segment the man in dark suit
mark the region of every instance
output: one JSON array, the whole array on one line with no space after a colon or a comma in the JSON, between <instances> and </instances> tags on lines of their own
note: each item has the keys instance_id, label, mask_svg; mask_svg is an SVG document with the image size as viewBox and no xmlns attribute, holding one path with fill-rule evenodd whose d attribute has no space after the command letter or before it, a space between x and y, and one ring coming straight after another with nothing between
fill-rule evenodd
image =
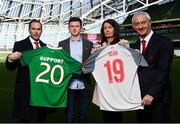
<instances>
[{"instance_id":1,"label":"man in dark suit","mask_svg":"<svg viewBox=\"0 0 180 124\"><path fill-rule=\"evenodd\" d=\"M77 122L84 122L86 121L86 117L88 106L90 99L90 91L89 87L90 81L90 75L89 74L85 75L77 76L79 75L73 75L68 87L68 103L66 113L66 122L74 122L75 112L76 109L77 111ZM69 53L73 58L82 63L83 62L90 56L91 50L93 46L93 43L82 38L80 34L80 33L82 29L82 22L80 18L76 17L71 17L73 18L70 18L68 25L69 32L71 33L71 37L63 41L59 42L59 47L63 47L63 49Z\"/></svg>"},{"instance_id":2,"label":"man in dark suit","mask_svg":"<svg viewBox=\"0 0 180 124\"><path fill-rule=\"evenodd\" d=\"M44 122L46 118L46 112L44 108L37 107L33 107L29 105L30 93L30 83L29 70L27 66L23 67L21 65L19 60L21 56L21 52L38 48L47 45L40 40L39 39L41 35L42 31L42 25L39 21L34 19L29 24L29 30L30 36L21 41L15 42L12 53L7 56L6 62L6 66L8 70L15 70L17 67L17 73L15 86L14 109L13 113L18 122Z\"/></svg>"},{"instance_id":3,"label":"man in dark suit","mask_svg":"<svg viewBox=\"0 0 180 124\"><path fill-rule=\"evenodd\" d=\"M151 19L148 13L144 12L138 12L133 15L132 20L132 25L139 37L139 38L136 43L129 45L133 48L137 49L141 52L148 63L150 67L139 67L138 70L139 79L142 97L142 103L144 106L144 110L141 110L137 111L137 117L139 122L169 122L170 118L170 108L171 92L171 88L169 76L172 61L173 57L173 52L174 52L172 43L170 39L166 37L162 36L159 35L152 31L151 26Z\"/></svg>"}]
</instances>

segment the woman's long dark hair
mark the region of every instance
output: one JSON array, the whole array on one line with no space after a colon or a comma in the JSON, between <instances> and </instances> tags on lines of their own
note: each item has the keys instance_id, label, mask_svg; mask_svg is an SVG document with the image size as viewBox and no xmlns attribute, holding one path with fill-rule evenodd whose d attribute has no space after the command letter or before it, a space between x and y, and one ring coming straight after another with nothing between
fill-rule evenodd
<instances>
[{"instance_id":1,"label":"woman's long dark hair","mask_svg":"<svg viewBox=\"0 0 180 124\"><path fill-rule=\"evenodd\" d=\"M107 44L108 40L107 42L107 37L105 37L104 30L104 25L105 23L109 23L114 29L114 35L113 33L114 38L113 43L112 41L111 45L119 42L120 38L119 33L119 24L113 19L107 19L109 20L105 20L102 25L101 30L101 43L102 45L105 41Z\"/></svg>"}]
</instances>

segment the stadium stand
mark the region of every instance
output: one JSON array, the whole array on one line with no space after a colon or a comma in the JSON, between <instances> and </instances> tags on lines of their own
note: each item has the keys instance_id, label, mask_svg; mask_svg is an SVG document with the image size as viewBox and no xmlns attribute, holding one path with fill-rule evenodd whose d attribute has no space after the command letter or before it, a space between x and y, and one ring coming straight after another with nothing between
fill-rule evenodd
<instances>
[{"instance_id":1,"label":"stadium stand","mask_svg":"<svg viewBox=\"0 0 180 124\"><path fill-rule=\"evenodd\" d=\"M148 12L151 16L152 20L152 27L154 31L163 35L165 35L171 38L175 47L175 48L180 47L180 34L179 36L180 30L180 12L179 14L180 8L179 9L180 4L180 1L178 0L176 0L174 1L160 5L155 5L145 9L144 11ZM129 15L125 20L121 26L120 27L120 36L125 39L127 39L131 42L134 42L136 38L136 34L133 29L131 25L131 23L132 15Z\"/></svg>"}]
</instances>

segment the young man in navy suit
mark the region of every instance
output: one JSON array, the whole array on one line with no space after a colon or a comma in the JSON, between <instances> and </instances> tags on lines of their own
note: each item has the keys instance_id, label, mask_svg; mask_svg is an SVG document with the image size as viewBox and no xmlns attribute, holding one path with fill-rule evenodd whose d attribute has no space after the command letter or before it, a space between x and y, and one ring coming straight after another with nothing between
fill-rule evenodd
<instances>
[{"instance_id":1,"label":"young man in navy suit","mask_svg":"<svg viewBox=\"0 0 180 124\"><path fill-rule=\"evenodd\" d=\"M28 66L22 67L19 60L21 56L21 52L38 48L47 45L44 43L39 39L41 35L42 31L42 25L40 22L40 21L33 19L29 24L29 30L30 36L29 36L23 40L16 42L15 42L12 53L7 56L6 62L6 66L8 70L13 70L17 69L17 73L15 85L14 104L13 114L14 116L17 120L17 122L45 122L46 118L46 112L45 108L37 107L33 107L29 105L30 93L30 80Z\"/></svg>"},{"instance_id":2,"label":"young man in navy suit","mask_svg":"<svg viewBox=\"0 0 180 124\"><path fill-rule=\"evenodd\" d=\"M133 15L132 20L132 25L134 29L137 33L139 37L139 38L136 43L130 45L131 48L137 49L141 52L148 63L150 67L139 67L138 70L139 79L141 91L142 99L142 103L144 106L144 110L138 110L137 113L137 117L139 122L169 122L170 120L170 112L171 90L171 86L169 76L171 65L173 58L173 53L174 51L172 43L170 39L166 37L162 36L159 35L152 31L151 24L151 18L148 13L144 12L138 12Z\"/></svg>"}]
</instances>

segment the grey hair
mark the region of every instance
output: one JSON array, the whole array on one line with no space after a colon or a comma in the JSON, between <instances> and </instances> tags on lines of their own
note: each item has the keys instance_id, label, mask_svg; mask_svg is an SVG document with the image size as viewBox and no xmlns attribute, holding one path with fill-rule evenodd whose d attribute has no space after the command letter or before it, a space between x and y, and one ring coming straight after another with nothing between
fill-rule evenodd
<instances>
[{"instance_id":1,"label":"grey hair","mask_svg":"<svg viewBox=\"0 0 180 124\"><path fill-rule=\"evenodd\" d=\"M133 23L134 18L139 15L143 15L146 16L151 22L151 18L150 15L146 12L140 11L142 12L137 12L133 14L132 21Z\"/></svg>"}]
</instances>

